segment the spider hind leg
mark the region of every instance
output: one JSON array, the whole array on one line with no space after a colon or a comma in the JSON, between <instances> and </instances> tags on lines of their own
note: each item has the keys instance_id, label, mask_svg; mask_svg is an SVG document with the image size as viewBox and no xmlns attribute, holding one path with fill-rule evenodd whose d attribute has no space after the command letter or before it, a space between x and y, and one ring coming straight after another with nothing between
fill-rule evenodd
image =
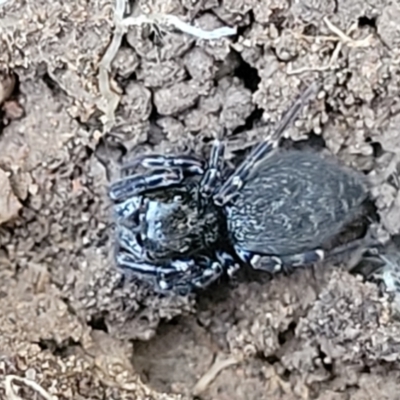
<instances>
[{"instance_id":1,"label":"spider hind leg","mask_svg":"<svg viewBox=\"0 0 400 400\"><path fill-rule=\"evenodd\" d=\"M205 198L210 198L215 191L216 186L220 180L222 163L224 152L224 146L219 140L215 140L212 147L210 157L209 163L200 183L200 187L201 195Z\"/></svg>"},{"instance_id":2,"label":"spider hind leg","mask_svg":"<svg viewBox=\"0 0 400 400\"><path fill-rule=\"evenodd\" d=\"M272 135L264 141L259 144L253 149L249 155L236 170L217 191L214 196L214 202L219 206L223 206L233 199L238 191L242 188L247 178L251 172L255 164L266 157L272 154L274 150L278 147L280 141L283 133L294 121L313 95L318 91L318 85L314 83L307 88L299 97L283 117Z\"/></svg>"},{"instance_id":3,"label":"spider hind leg","mask_svg":"<svg viewBox=\"0 0 400 400\"><path fill-rule=\"evenodd\" d=\"M279 272L290 273L295 269L299 267L305 267L326 260L332 260L339 259L344 256L359 249L366 253L373 248L380 245L380 243L363 239L358 239L337 247L329 251L326 251L320 248L314 249L301 253L281 256L275 255L269 255L255 254L253 253L235 246L235 250L239 257L246 263L251 265L254 269L268 272L272 274Z\"/></svg>"}]
</instances>

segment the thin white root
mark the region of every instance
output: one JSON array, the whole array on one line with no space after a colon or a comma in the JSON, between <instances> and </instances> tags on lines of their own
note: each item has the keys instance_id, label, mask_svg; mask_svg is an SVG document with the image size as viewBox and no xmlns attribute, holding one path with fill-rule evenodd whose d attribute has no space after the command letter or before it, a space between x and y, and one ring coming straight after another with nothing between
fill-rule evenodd
<instances>
[{"instance_id":1,"label":"thin white root","mask_svg":"<svg viewBox=\"0 0 400 400\"><path fill-rule=\"evenodd\" d=\"M35 391L46 400L56 400L54 396L51 395L37 383L29 379L21 377L14 375L8 375L5 377L4 384L5 392L6 396L6 400L24 400L14 392L13 382L17 382L25 385L29 387Z\"/></svg>"},{"instance_id":2,"label":"thin white root","mask_svg":"<svg viewBox=\"0 0 400 400\"><path fill-rule=\"evenodd\" d=\"M343 45L350 47L366 47L370 46L372 41L373 35L368 35L367 37L360 40L355 40L350 37L350 33L356 29L356 25L353 25L346 34L333 24L328 18L327 16L322 19L329 29L335 36L317 37L313 39L316 39L330 41L338 41L330 60L326 65L305 67L294 69L291 68L291 64L289 64L286 71L288 75L297 75L302 74L308 72L319 72L336 69L336 63ZM300 35L300 37L311 41L311 37Z\"/></svg>"},{"instance_id":3,"label":"thin white root","mask_svg":"<svg viewBox=\"0 0 400 400\"><path fill-rule=\"evenodd\" d=\"M238 364L241 360L233 357L229 357L224 359L221 358L221 356L217 356L217 357L213 364L210 368L199 380L194 387L192 391L193 396L198 396L207 389L207 388L211 383L218 375L221 371L231 366Z\"/></svg>"},{"instance_id":4,"label":"thin white root","mask_svg":"<svg viewBox=\"0 0 400 400\"><path fill-rule=\"evenodd\" d=\"M121 22L125 26L138 26L146 23L151 24L170 26L190 35L206 40L213 40L228 36L236 35L236 28L226 27L219 28L211 31L205 31L202 29L191 25L183 21L174 15L164 14L149 14L147 15L141 15L137 17L130 17L126 18Z\"/></svg>"},{"instance_id":5,"label":"thin white root","mask_svg":"<svg viewBox=\"0 0 400 400\"><path fill-rule=\"evenodd\" d=\"M374 36L370 35L360 40L355 40L350 37L349 34L356 29L353 25L346 34L337 27L325 16L323 19L324 22L327 26L329 30L333 33L344 43L350 47L368 47L371 43L372 37Z\"/></svg>"},{"instance_id":6,"label":"thin white root","mask_svg":"<svg viewBox=\"0 0 400 400\"><path fill-rule=\"evenodd\" d=\"M291 64L288 65L287 71L286 71L288 75L295 75L302 74L306 72L320 72L335 69L336 67L336 63L339 56L339 54L342 48L342 44L340 41L336 46L332 55L331 58L327 64L327 65L312 67L304 67L296 69L291 69Z\"/></svg>"}]
</instances>

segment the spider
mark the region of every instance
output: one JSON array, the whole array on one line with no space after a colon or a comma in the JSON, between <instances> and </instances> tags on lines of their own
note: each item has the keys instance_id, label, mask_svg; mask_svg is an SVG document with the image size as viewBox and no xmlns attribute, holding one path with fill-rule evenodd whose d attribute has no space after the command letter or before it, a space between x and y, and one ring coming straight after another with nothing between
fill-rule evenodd
<instances>
[{"instance_id":1,"label":"spider","mask_svg":"<svg viewBox=\"0 0 400 400\"><path fill-rule=\"evenodd\" d=\"M208 163L192 155L171 156L158 154L142 155L122 167L126 175L110 184L109 193L116 217L116 264L124 270L130 270L136 276L151 283L156 291L184 294L207 287L224 274L232 276L242 263L248 264L255 269L274 273L322 261L329 253L323 248L355 218L368 196L366 182L361 174L311 152L279 149L281 135L317 91L317 84L312 84L297 100L283 118L270 138L256 145L245 160L228 177L223 164L224 146L218 139L213 143ZM350 247L345 245L332 249L332 254L344 252ZM133 174L140 167L147 171Z\"/></svg>"}]
</instances>

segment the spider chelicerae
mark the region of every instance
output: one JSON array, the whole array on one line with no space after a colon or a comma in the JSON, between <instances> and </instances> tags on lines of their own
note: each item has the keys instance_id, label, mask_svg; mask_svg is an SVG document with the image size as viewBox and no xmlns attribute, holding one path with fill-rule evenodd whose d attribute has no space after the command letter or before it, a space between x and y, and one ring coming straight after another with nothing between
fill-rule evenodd
<instances>
[{"instance_id":1,"label":"spider chelicerae","mask_svg":"<svg viewBox=\"0 0 400 400\"><path fill-rule=\"evenodd\" d=\"M205 288L224 274L233 275L243 262L257 269L273 273L281 270L315 263L324 259L326 254L325 246L354 219L368 196L367 186L362 174L311 152L279 149L279 143L283 133L318 89L318 84L313 84L305 90L282 119L271 137L254 147L247 158L228 177L223 162L224 144L217 140L213 144L208 162L191 155L174 156L157 154L140 156L122 167L126 175L110 184L109 193L116 217L116 262L119 267L130 271L139 278L151 283L156 291L186 294L195 289ZM347 250L349 246L345 245L331 250L337 253ZM140 168L145 170L140 173L133 173Z\"/></svg>"}]
</instances>

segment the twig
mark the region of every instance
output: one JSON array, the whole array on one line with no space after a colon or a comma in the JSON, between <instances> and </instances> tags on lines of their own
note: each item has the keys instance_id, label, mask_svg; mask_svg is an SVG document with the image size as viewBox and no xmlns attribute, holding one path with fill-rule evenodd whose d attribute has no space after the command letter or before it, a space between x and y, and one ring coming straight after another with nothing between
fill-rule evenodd
<instances>
[{"instance_id":1,"label":"twig","mask_svg":"<svg viewBox=\"0 0 400 400\"><path fill-rule=\"evenodd\" d=\"M217 376L221 371L231 366L238 364L241 360L233 357L229 357L225 359L222 359L221 356L217 356L217 357L213 364L210 368L198 381L194 387L192 391L193 396L198 396L207 389L207 388L211 383Z\"/></svg>"},{"instance_id":2,"label":"twig","mask_svg":"<svg viewBox=\"0 0 400 400\"><path fill-rule=\"evenodd\" d=\"M14 375L7 375L5 378L4 383L6 398L8 400L22 400L22 398L15 393L13 386L13 381L18 382L24 384L32 389L42 396L45 400L55 400L55 397L51 395L36 382L25 378Z\"/></svg>"},{"instance_id":3,"label":"twig","mask_svg":"<svg viewBox=\"0 0 400 400\"><path fill-rule=\"evenodd\" d=\"M304 67L296 69L291 69L291 64L289 64L286 71L288 75L296 75L301 74L307 72L320 72L328 70L335 69L336 68L335 63L336 63L339 56L339 54L342 48L342 44L340 41L336 46L332 55L328 63L328 64L322 66L310 67Z\"/></svg>"},{"instance_id":4,"label":"twig","mask_svg":"<svg viewBox=\"0 0 400 400\"><path fill-rule=\"evenodd\" d=\"M355 30L357 26L353 25L346 34L333 24L328 18L329 17L324 17L323 20L331 32L336 35L336 37L328 36L318 36L313 39L320 39L328 41L338 41L338 42L330 59L328 64L322 66L308 67L304 67L296 69L291 69L291 64L289 64L286 71L288 75L296 75L301 74L307 72L320 72L337 68L336 67L335 64L338 58L343 45L344 44L350 47L366 47L370 45L373 36L369 34L366 38L359 40L354 40L349 36L351 32ZM304 38L311 39L311 37L300 35Z\"/></svg>"},{"instance_id":5,"label":"twig","mask_svg":"<svg viewBox=\"0 0 400 400\"><path fill-rule=\"evenodd\" d=\"M350 37L349 34L356 29L356 25L354 25L349 29L347 33L345 33L342 31L337 27L325 16L323 19L324 22L327 26L329 30L333 33L344 43L350 47L366 47L370 45L371 40L374 36L371 34L364 38L359 40L355 40Z\"/></svg>"},{"instance_id":6,"label":"twig","mask_svg":"<svg viewBox=\"0 0 400 400\"><path fill-rule=\"evenodd\" d=\"M113 38L102 59L99 66L98 80L99 84L99 90L102 96L102 97L96 106L105 114L102 118L104 127L103 128L106 133L115 123L115 112L119 104L120 96L111 89L110 82L109 72L111 69L111 64L120 48L125 30L121 24L126 5L126 0L116 0L115 11L114 15L115 27Z\"/></svg>"}]
</instances>

